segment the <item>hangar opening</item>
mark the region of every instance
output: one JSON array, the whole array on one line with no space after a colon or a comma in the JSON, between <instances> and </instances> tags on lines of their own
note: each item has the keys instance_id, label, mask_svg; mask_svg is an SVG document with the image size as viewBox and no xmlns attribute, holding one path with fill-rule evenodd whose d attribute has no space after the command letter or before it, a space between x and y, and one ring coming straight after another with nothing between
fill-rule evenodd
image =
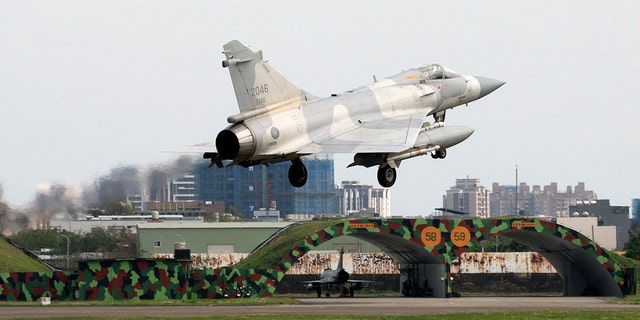
<instances>
[{"instance_id":1,"label":"hangar opening","mask_svg":"<svg viewBox=\"0 0 640 320\"><path fill-rule=\"evenodd\" d=\"M453 294L450 267L463 253L468 251L468 245L498 236L512 239L527 246L545 257L554 267L562 279L563 294L567 296L577 296L586 294L623 297L621 288L627 280L618 264L594 242L575 231L548 221L536 219L458 219L450 220L428 219L383 219L379 220L353 220L341 222L317 232L287 254L278 269L286 273L287 266L316 246L335 237L346 235L368 242L376 246L400 264L402 289L408 284L412 289L419 288L434 297L449 297Z\"/></svg>"},{"instance_id":2,"label":"hangar opening","mask_svg":"<svg viewBox=\"0 0 640 320\"><path fill-rule=\"evenodd\" d=\"M447 271L443 262L439 257L435 256L416 243L394 235L374 233L361 232L349 235L370 243L379 248L400 265L400 289L402 294L406 296L429 296L443 298L447 296Z\"/></svg>"},{"instance_id":3,"label":"hangar opening","mask_svg":"<svg viewBox=\"0 0 640 320\"><path fill-rule=\"evenodd\" d=\"M563 283L563 295L568 296L594 295L599 296L610 296L623 297L619 284L603 265L597 260L604 258L595 257L579 246L557 237L542 233L524 232L516 233L505 233L502 236L512 239L527 246L532 250L539 253L543 256L551 263L562 279Z\"/></svg>"}]
</instances>

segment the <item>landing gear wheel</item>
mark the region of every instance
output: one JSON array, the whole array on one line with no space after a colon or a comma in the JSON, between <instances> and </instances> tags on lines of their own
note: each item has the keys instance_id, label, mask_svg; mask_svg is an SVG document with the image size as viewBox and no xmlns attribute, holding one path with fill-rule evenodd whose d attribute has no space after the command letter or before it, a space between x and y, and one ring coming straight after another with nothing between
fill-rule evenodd
<instances>
[{"instance_id":1,"label":"landing gear wheel","mask_svg":"<svg viewBox=\"0 0 640 320\"><path fill-rule=\"evenodd\" d=\"M443 159L445 158L447 154L446 149L440 149L438 150L437 150L435 154L437 157L438 158Z\"/></svg>"},{"instance_id":2,"label":"landing gear wheel","mask_svg":"<svg viewBox=\"0 0 640 320\"><path fill-rule=\"evenodd\" d=\"M343 287L341 295L342 297L346 297L350 296L350 292L351 288L346 286L348 286L348 284L347 284Z\"/></svg>"},{"instance_id":3,"label":"landing gear wheel","mask_svg":"<svg viewBox=\"0 0 640 320\"><path fill-rule=\"evenodd\" d=\"M396 173L396 169L389 166L383 166L385 167L380 166L378 170L377 176L379 184L383 187L387 188L393 186L396 180L397 175Z\"/></svg>"},{"instance_id":4,"label":"landing gear wheel","mask_svg":"<svg viewBox=\"0 0 640 320\"><path fill-rule=\"evenodd\" d=\"M306 184L308 175L306 167L300 159L292 160L292 164L288 171L288 175L289 181L291 185L298 188L303 186Z\"/></svg>"}]
</instances>

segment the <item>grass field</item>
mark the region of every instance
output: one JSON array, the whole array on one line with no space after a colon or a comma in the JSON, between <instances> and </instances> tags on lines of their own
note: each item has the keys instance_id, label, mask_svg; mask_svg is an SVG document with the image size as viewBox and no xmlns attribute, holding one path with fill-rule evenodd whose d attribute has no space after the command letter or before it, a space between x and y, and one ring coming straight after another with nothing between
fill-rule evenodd
<instances>
[{"instance_id":1,"label":"grass field","mask_svg":"<svg viewBox=\"0 0 640 320\"><path fill-rule=\"evenodd\" d=\"M0 262L0 272L47 272L51 271L47 266L30 257L20 250L7 242L4 238L0 238L0 251L1 255Z\"/></svg>"},{"instance_id":2,"label":"grass field","mask_svg":"<svg viewBox=\"0 0 640 320\"><path fill-rule=\"evenodd\" d=\"M256 251L233 267L240 269L249 268L254 268L259 269L265 266L276 266L287 252L292 249L292 245L302 241L305 237L310 235L317 231L335 224L342 220L334 219L329 220L321 220L294 224L288 227L283 231L265 244L261 249Z\"/></svg>"}]
</instances>

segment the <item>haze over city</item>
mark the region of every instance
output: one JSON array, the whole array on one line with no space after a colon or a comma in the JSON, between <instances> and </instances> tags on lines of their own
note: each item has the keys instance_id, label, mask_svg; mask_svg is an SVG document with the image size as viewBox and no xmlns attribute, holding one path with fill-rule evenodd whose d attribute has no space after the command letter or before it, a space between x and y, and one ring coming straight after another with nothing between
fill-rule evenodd
<instances>
[{"instance_id":1,"label":"haze over city","mask_svg":"<svg viewBox=\"0 0 640 320\"><path fill-rule=\"evenodd\" d=\"M640 158L636 85L640 71L640 40L637 36L639 3L632 1L530 1L520 2L408 1L404 2L332 1L249 3L146 1L129 2L45 1L0 1L0 155L0 179L2 200L16 207L32 201L39 186L59 183L79 189L115 168L131 165L144 169L176 161L180 155L162 152L176 147L212 141L218 132L227 126L226 117L239 112L228 71L220 66L222 45L235 38L257 50L263 49L266 60L293 83L319 97L340 93L405 69L436 62L463 74L492 77L508 83L483 99L447 112L446 124L467 126L477 129L470 138L449 151L445 160L434 160L427 156L404 161L398 171L398 180L392 188L391 201L393 215L423 215L442 205L442 195L460 178L477 178L489 189L492 182L514 185L516 163L519 169L519 180L534 186L557 182L560 190L584 181L587 188L614 205L630 205L630 199L640 197L640 173L635 169ZM335 181L354 180L377 186L375 168L346 168L353 155L335 155Z\"/></svg>"}]
</instances>

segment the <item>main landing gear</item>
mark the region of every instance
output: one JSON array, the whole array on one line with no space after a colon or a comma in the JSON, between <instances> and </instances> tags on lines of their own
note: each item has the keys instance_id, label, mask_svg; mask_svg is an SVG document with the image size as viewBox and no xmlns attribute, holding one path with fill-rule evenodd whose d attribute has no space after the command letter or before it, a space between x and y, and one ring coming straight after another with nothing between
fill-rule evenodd
<instances>
[{"instance_id":1,"label":"main landing gear","mask_svg":"<svg viewBox=\"0 0 640 320\"><path fill-rule=\"evenodd\" d=\"M391 167L386 161L378 167L377 177L379 184L383 187L388 188L394 185L396 180L397 176L396 168ZM431 154L432 158L437 159L441 159L445 158L447 154L446 149L438 149Z\"/></svg>"},{"instance_id":2,"label":"main landing gear","mask_svg":"<svg viewBox=\"0 0 640 320\"><path fill-rule=\"evenodd\" d=\"M439 149L432 153L431 156L434 159L443 159L445 158L447 154L446 149Z\"/></svg>"},{"instance_id":3,"label":"main landing gear","mask_svg":"<svg viewBox=\"0 0 640 320\"><path fill-rule=\"evenodd\" d=\"M381 165L378 170L377 175L378 181L381 186L387 188L392 186L395 182L397 177L397 173L395 168L393 168L388 165Z\"/></svg>"},{"instance_id":4,"label":"main landing gear","mask_svg":"<svg viewBox=\"0 0 640 320\"><path fill-rule=\"evenodd\" d=\"M303 186L306 184L308 176L307 169L303 162L298 158L291 160L292 164L288 171L288 175L289 181L291 185L298 188Z\"/></svg>"}]
</instances>

